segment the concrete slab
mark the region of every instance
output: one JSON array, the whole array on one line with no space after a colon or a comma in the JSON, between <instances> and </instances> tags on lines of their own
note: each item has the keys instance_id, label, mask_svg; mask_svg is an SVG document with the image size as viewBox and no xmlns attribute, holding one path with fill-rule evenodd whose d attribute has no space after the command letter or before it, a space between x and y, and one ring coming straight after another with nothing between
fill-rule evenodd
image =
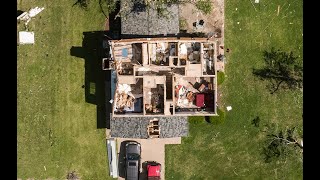
<instances>
[{"instance_id":1,"label":"concrete slab","mask_svg":"<svg viewBox=\"0 0 320 180\"><path fill-rule=\"evenodd\" d=\"M125 141L135 141L141 144L141 163L140 176L140 180L145 180L146 178L146 167L144 167L144 162L149 161L155 161L161 164L162 165L161 178L163 180L165 179L165 145L168 144L181 144L181 137L176 137L178 138L166 138L144 139L138 139L120 138L116 138L117 144L117 150L119 157L119 180L124 180L124 169L125 161L124 163L125 149Z\"/></svg>"}]
</instances>

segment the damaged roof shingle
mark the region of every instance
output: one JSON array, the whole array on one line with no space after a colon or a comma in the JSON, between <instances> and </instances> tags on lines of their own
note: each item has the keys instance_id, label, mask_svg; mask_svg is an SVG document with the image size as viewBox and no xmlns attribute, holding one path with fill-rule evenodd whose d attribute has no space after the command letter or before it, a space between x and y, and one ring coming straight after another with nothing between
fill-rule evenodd
<instances>
[{"instance_id":1,"label":"damaged roof shingle","mask_svg":"<svg viewBox=\"0 0 320 180\"><path fill-rule=\"evenodd\" d=\"M130 138L148 138L147 129L147 127L149 123L150 117L113 117L110 122L111 128L111 137ZM186 117L154 117L158 119L159 119L160 137L161 138L183 137L188 135L188 129L189 131L188 122L188 118Z\"/></svg>"},{"instance_id":2,"label":"damaged roof shingle","mask_svg":"<svg viewBox=\"0 0 320 180\"><path fill-rule=\"evenodd\" d=\"M177 4L163 5L164 9L166 9L168 13L167 16L159 16L156 9L151 7L147 7L142 3L138 1L122 0L121 3L121 7L123 12L121 19L121 34L140 35L150 35L171 34L175 34L179 33L179 8Z\"/></svg>"}]
</instances>

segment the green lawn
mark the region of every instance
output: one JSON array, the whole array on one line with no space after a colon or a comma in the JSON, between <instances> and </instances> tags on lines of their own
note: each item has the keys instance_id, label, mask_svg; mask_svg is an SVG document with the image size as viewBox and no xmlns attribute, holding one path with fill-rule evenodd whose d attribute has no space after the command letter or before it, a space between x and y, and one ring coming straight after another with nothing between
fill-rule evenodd
<instances>
[{"instance_id":1,"label":"green lawn","mask_svg":"<svg viewBox=\"0 0 320 180\"><path fill-rule=\"evenodd\" d=\"M41 179L49 178L56 179L65 179L68 172L75 171L83 179L109 179L108 164L106 150L105 129L97 129L97 112L96 105L85 102L85 91L82 87L85 79L85 63L84 59L69 55L72 46L82 46L82 33L88 31L104 30L105 15L100 11L99 0L91 0L87 11L73 5L76 0L18 0L17 9L26 11L36 6L46 8L29 23L29 30L35 32L35 45L18 45L17 90L17 110L18 114L17 129L18 152L17 157L17 177L24 179L30 178ZM19 24L18 29L23 30L23 24Z\"/></svg>"},{"instance_id":2,"label":"green lawn","mask_svg":"<svg viewBox=\"0 0 320 180\"><path fill-rule=\"evenodd\" d=\"M302 179L302 163L294 156L290 157L285 161L274 161L268 164L264 162L261 153L261 144L266 136L260 130L250 124L252 119L259 115L262 125L274 123L278 128L297 126L301 132L302 122L302 95L301 91L287 92L280 91L272 96L265 88L266 84L253 77L251 68L263 66L261 51L274 47L286 50L293 50L296 55L302 56L302 0L274 0L270 1L260 0L260 5L256 5L257 12L249 1L231 0L226 0L225 48L231 48L231 53L227 54L226 77L220 88L223 94L223 104L233 106L232 111L226 113L226 118L223 124L214 126L203 123L190 126L190 137L184 138L181 145L168 145L166 149L166 179ZM18 113L18 158L18 178L53 179L65 179L67 173L74 170L83 179L109 179L105 137L105 129L97 129L97 112L96 105L86 102L85 91L82 87L85 83L85 63L84 59L69 55L72 46L82 46L82 32L103 30L105 17L101 11L97 0L91 0L87 11L73 5L76 0L37 0L18 0L18 9L25 10L37 6L46 8L29 23L29 30L35 32L35 45L18 45L18 87L17 91L18 99L17 109ZM279 16L277 16L277 5L281 5ZM24 29L21 23L17 29Z\"/></svg>"},{"instance_id":3,"label":"green lawn","mask_svg":"<svg viewBox=\"0 0 320 180\"><path fill-rule=\"evenodd\" d=\"M302 135L302 91L281 91L271 95L266 88L266 83L255 78L252 73L252 68L258 68L263 66L262 51L268 50L272 47L281 48L286 51L292 50L295 55L302 57L303 34L302 21L302 0L260 0L260 4L255 4L256 12L250 1L234 0L225 0L225 47L231 49L230 53L226 55L227 59L225 80L221 86L224 106L231 105L233 109L226 113L225 123L216 126L205 124L190 124L190 137L183 138L182 145L166 145L166 179L240 179L302 179L302 161L294 154L285 160L272 161L271 163L265 163L262 153L262 144L266 135L262 130L266 124L273 125L279 129L296 126ZM254 127L250 122L258 115L261 120L259 128ZM278 4L280 7L280 11L277 17Z\"/></svg>"}]
</instances>

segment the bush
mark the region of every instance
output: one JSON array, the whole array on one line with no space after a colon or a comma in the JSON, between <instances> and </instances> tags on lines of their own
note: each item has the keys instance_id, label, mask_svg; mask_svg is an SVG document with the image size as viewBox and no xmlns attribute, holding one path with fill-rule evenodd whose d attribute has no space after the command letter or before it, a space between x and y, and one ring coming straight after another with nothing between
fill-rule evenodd
<instances>
[{"instance_id":1,"label":"bush","mask_svg":"<svg viewBox=\"0 0 320 180\"><path fill-rule=\"evenodd\" d=\"M195 4L196 7L205 14L209 14L212 10L212 5L211 0L198 0Z\"/></svg>"},{"instance_id":2,"label":"bush","mask_svg":"<svg viewBox=\"0 0 320 180\"><path fill-rule=\"evenodd\" d=\"M187 23L186 19L182 18L180 18L179 21L179 28L182 30L186 30L187 28Z\"/></svg>"},{"instance_id":3,"label":"bush","mask_svg":"<svg viewBox=\"0 0 320 180\"><path fill-rule=\"evenodd\" d=\"M78 5L82 8L86 10L87 10L89 2L89 0L78 0L72 5L75 6L73 5Z\"/></svg>"},{"instance_id":4,"label":"bush","mask_svg":"<svg viewBox=\"0 0 320 180\"><path fill-rule=\"evenodd\" d=\"M220 109L218 109L217 112L219 116L209 116L205 117L208 118L207 121L212 124L216 125L224 123L225 117L225 112Z\"/></svg>"},{"instance_id":5,"label":"bush","mask_svg":"<svg viewBox=\"0 0 320 180\"><path fill-rule=\"evenodd\" d=\"M189 123L192 124L201 124L205 123L205 120L203 116L190 116L188 119Z\"/></svg>"},{"instance_id":6,"label":"bush","mask_svg":"<svg viewBox=\"0 0 320 180\"><path fill-rule=\"evenodd\" d=\"M218 77L217 82L218 86L219 85L223 83L225 78L225 76L224 72L219 71L217 74L217 79Z\"/></svg>"}]
</instances>

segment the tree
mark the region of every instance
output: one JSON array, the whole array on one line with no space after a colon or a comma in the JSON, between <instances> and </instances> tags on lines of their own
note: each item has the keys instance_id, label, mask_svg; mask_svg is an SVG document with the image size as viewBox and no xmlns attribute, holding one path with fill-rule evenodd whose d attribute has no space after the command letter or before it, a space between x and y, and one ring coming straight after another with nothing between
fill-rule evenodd
<instances>
[{"instance_id":1,"label":"tree","mask_svg":"<svg viewBox=\"0 0 320 180\"><path fill-rule=\"evenodd\" d=\"M167 9L167 6L170 6L176 4L182 4L187 3L191 0L127 0L122 2L121 8L117 15L116 14L115 18L120 17L125 17L128 15L123 12L130 12L132 11L139 12L139 10L143 9L143 11L150 9L156 10L158 16L161 17L169 18L170 13ZM114 0L117 1L121 1L119 0ZM132 8L131 10L128 8ZM133 3L133 7L132 5Z\"/></svg>"},{"instance_id":2,"label":"tree","mask_svg":"<svg viewBox=\"0 0 320 180\"><path fill-rule=\"evenodd\" d=\"M204 13L205 15L206 13L206 15L211 13L212 9L212 4L211 0L197 0L195 3L195 5L197 8L198 9Z\"/></svg>"},{"instance_id":3,"label":"tree","mask_svg":"<svg viewBox=\"0 0 320 180\"><path fill-rule=\"evenodd\" d=\"M253 69L253 74L258 77L262 80L266 80L270 83L266 86L272 94L277 91L280 87L284 89L292 89L290 90L302 88L303 74L303 70L302 66L300 66L296 56L294 56L292 52L288 53L280 50L281 49L276 50L273 48L269 51L263 51L263 58L265 62L265 66L261 69Z\"/></svg>"},{"instance_id":4,"label":"tree","mask_svg":"<svg viewBox=\"0 0 320 180\"><path fill-rule=\"evenodd\" d=\"M267 135L267 139L263 148L263 153L265 156L265 160L266 162L270 162L274 159L283 156L285 157L290 154L290 151L296 151L298 150L302 155L303 150L302 139L299 143L297 135L295 133L295 127L286 130L286 134L281 130L277 133L271 133Z\"/></svg>"},{"instance_id":5,"label":"tree","mask_svg":"<svg viewBox=\"0 0 320 180\"><path fill-rule=\"evenodd\" d=\"M74 172L76 171L71 171L73 172L68 173L66 178L68 179L66 180L79 180L80 179L76 173Z\"/></svg>"},{"instance_id":6,"label":"tree","mask_svg":"<svg viewBox=\"0 0 320 180\"><path fill-rule=\"evenodd\" d=\"M260 123L260 118L258 115L257 117L253 119L251 125L252 123L255 127L259 127Z\"/></svg>"}]
</instances>

